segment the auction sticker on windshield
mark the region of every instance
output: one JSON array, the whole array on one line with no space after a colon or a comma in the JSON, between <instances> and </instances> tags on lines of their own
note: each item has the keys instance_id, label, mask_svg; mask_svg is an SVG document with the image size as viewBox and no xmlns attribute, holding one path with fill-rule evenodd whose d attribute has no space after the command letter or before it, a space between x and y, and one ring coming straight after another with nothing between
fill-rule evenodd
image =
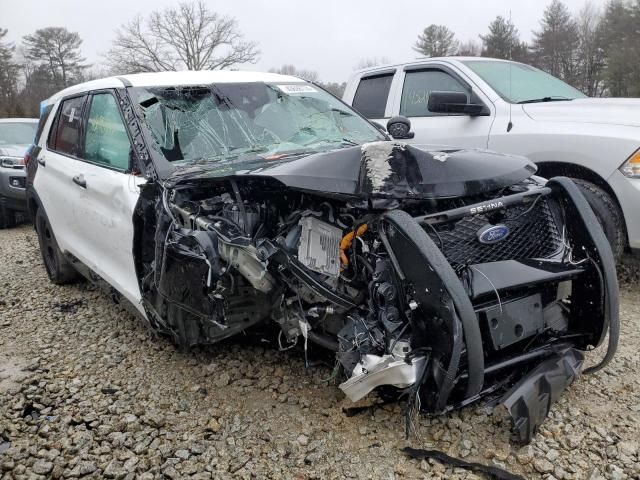
<instances>
[{"instance_id":1,"label":"auction sticker on windshield","mask_svg":"<svg viewBox=\"0 0 640 480\"><path fill-rule=\"evenodd\" d=\"M289 94L312 93L317 93L317 89L316 89L310 85L296 85L291 84L287 85L276 85L283 93Z\"/></svg>"}]
</instances>

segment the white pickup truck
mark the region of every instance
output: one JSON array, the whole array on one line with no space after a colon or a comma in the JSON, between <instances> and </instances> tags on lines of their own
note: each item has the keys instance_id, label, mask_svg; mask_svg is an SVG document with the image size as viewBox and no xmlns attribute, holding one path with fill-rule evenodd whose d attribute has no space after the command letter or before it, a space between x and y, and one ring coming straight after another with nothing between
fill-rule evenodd
<instances>
[{"instance_id":1,"label":"white pickup truck","mask_svg":"<svg viewBox=\"0 0 640 480\"><path fill-rule=\"evenodd\" d=\"M405 124L410 129L387 129L396 138L401 138L410 143L473 147L526 156L538 165L538 174L546 178L561 175L572 177L581 188L603 226L618 259L625 248L640 249L640 99L590 98L558 79L530 66L519 63L479 57L422 58L409 63L382 66L356 71L348 83L342 99L371 120L380 124L392 119L396 126Z\"/></svg>"}]
</instances>

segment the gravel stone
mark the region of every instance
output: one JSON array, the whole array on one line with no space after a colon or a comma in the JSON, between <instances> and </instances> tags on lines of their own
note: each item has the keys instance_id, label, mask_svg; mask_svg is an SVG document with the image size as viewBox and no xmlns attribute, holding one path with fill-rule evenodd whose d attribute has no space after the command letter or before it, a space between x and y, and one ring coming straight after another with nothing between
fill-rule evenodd
<instances>
[{"instance_id":1,"label":"gravel stone","mask_svg":"<svg viewBox=\"0 0 640 480\"><path fill-rule=\"evenodd\" d=\"M40 475L45 475L52 471L53 467L53 463L51 462L46 461L42 460L38 460L33 464L32 468L33 472Z\"/></svg>"},{"instance_id":2,"label":"gravel stone","mask_svg":"<svg viewBox=\"0 0 640 480\"><path fill-rule=\"evenodd\" d=\"M310 346L307 368L303 351L280 352L268 338L245 336L182 353L167 340L148 331L143 322L88 282L56 287L46 277L33 227L27 225L0 231L0 463L0 478L10 480L81 478L137 479L288 478L409 478L477 480L483 477L436 462L409 460L399 450L406 446L438 450L470 461L496 465L532 480L623 480L640 478L640 294L639 270L626 263L619 269L622 341L613 364L597 374L579 377L562 395L530 445L521 448L509 443L510 421L497 409L479 404L437 418L418 417L415 422L417 434L405 439L405 419L402 404L379 405L358 416L346 417L342 408L353 406L330 379L333 366L320 364L321 357ZM587 354L587 365L592 364L601 352ZM371 405L376 398L372 394L359 405Z\"/></svg>"}]
</instances>

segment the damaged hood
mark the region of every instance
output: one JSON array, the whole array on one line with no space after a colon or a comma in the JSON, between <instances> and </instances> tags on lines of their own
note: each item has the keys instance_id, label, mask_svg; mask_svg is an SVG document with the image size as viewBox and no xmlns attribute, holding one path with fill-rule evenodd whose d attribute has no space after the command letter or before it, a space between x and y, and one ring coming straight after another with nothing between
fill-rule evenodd
<instances>
[{"instance_id":1,"label":"damaged hood","mask_svg":"<svg viewBox=\"0 0 640 480\"><path fill-rule=\"evenodd\" d=\"M524 157L506 155L480 150L445 147L441 150L426 146L415 146L393 141L381 141L289 159L283 159L271 162L264 159L245 163L213 166L209 169L183 169L175 173L169 183L178 183L183 176L207 178L244 175L270 177L291 188L321 193L366 198L448 198L494 191L522 181L536 172L536 166Z\"/></svg>"}]
</instances>

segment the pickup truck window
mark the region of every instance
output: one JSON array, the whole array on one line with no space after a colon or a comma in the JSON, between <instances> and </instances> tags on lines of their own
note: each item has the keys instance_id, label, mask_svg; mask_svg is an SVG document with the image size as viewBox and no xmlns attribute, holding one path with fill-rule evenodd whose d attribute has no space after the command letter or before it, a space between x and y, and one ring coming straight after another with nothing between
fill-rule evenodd
<instances>
[{"instance_id":1,"label":"pickup truck window","mask_svg":"<svg viewBox=\"0 0 640 480\"><path fill-rule=\"evenodd\" d=\"M408 117L416 117L439 116L444 114L430 112L428 109L428 102L430 93L434 91L451 91L469 94L469 89L459 81L444 71L435 69L415 71L406 72L403 88L400 107L400 115Z\"/></svg>"},{"instance_id":2,"label":"pickup truck window","mask_svg":"<svg viewBox=\"0 0 640 480\"><path fill-rule=\"evenodd\" d=\"M560 80L536 68L527 65L514 62L496 61L469 60L462 62L480 77L506 101L512 103L563 100L572 100L578 98L587 98L583 93Z\"/></svg>"},{"instance_id":3,"label":"pickup truck window","mask_svg":"<svg viewBox=\"0 0 640 480\"><path fill-rule=\"evenodd\" d=\"M353 100L352 106L365 117L372 119L379 119L384 118L387 101L393 77L393 73L367 77L361 79Z\"/></svg>"}]
</instances>

